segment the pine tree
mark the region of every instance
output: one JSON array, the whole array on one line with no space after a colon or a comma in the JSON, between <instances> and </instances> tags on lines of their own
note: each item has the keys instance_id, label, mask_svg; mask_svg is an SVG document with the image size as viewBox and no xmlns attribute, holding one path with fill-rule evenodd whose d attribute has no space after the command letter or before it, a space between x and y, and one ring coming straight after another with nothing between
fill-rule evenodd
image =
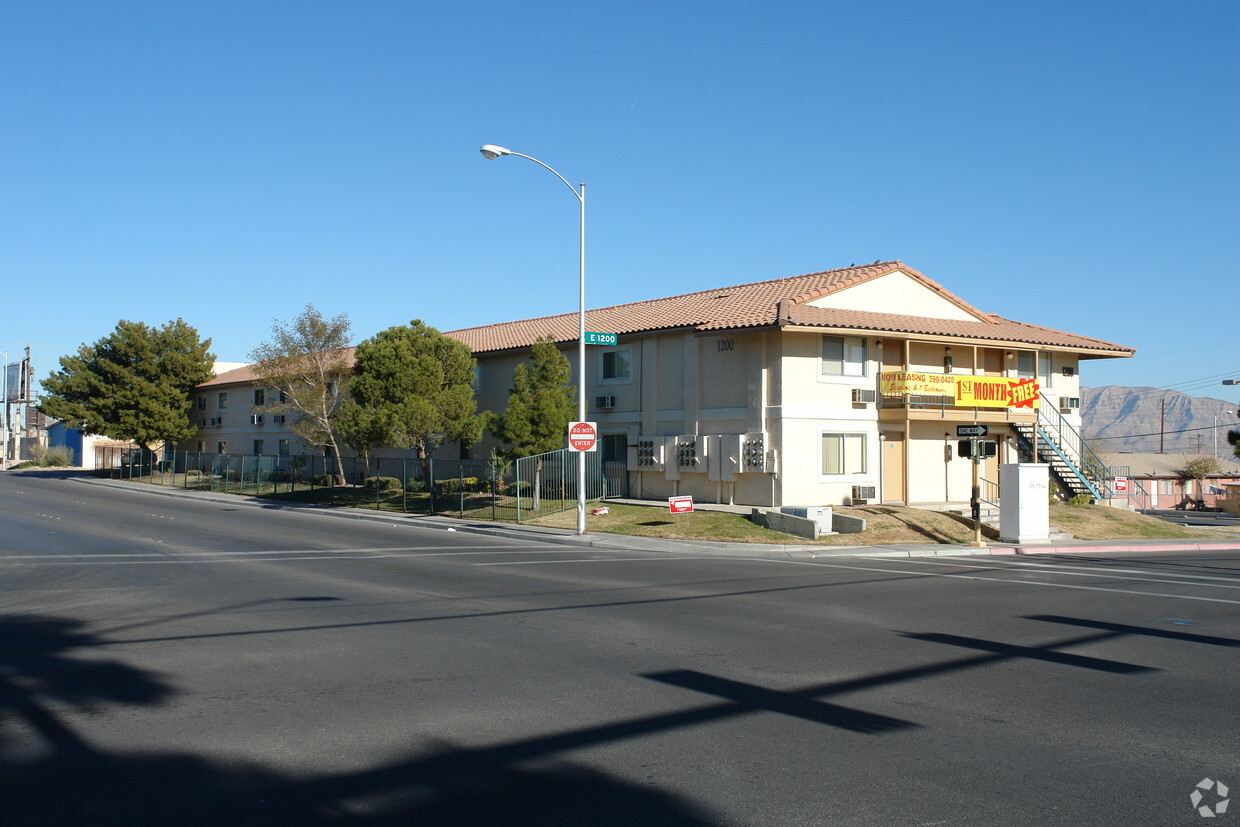
<instances>
[{"instance_id":1,"label":"pine tree","mask_svg":"<svg viewBox=\"0 0 1240 827\"><path fill-rule=\"evenodd\" d=\"M75 355L60 358L61 367L42 382L44 394L39 407L45 415L61 420L69 427L119 440L132 441L149 450L163 442L180 442L197 432L190 419L192 404L189 394L193 387L211 377L214 357L209 351L210 339L202 340L197 330L179 318L156 329L140 322L119 321L114 332L91 345L82 344Z\"/></svg>"},{"instance_id":2,"label":"pine tree","mask_svg":"<svg viewBox=\"0 0 1240 827\"><path fill-rule=\"evenodd\" d=\"M571 383L571 366L549 336L534 343L531 349L531 365L518 364L515 371L508 407L502 415L494 419L490 429L495 436L510 447L504 454L512 458L533 456L564 448L569 423L575 416L574 400L575 388ZM534 510L540 508L541 460L535 463Z\"/></svg>"},{"instance_id":3,"label":"pine tree","mask_svg":"<svg viewBox=\"0 0 1240 827\"><path fill-rule=\"evenodd\" d=\"M353 378L349 386L350 400L342 405L340 420L341 431L355 448L380 446L415 449L425 480L431 480L430 455L443 443L459 440L475 443L481 435L483 418L477 411L472 386L476 363L467 345L444 335L420 320L413 320L408 327L398 326L384 330L357 346Z\"/></svg>"}]
</instances>

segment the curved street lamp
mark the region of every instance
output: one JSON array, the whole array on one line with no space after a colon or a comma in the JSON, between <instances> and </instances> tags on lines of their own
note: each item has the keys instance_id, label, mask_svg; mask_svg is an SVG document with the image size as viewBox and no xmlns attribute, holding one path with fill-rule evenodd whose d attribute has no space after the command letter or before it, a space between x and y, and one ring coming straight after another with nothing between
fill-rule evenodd
<instances>
[{"instance_id":1,"label":"curved street lamp","mask_svg":"<svg viewBox=\"0 0 1240 827\"><path fill-rule=\"evenodd\" d=\"M547 169L568 187L580 204L579 293L578 392L578 421L586 421L585 320L586 307L585 300L585 183L580 183L580 190L574 187L556 170L538 159L497 145L486 144L480 147L481 154L488 160L510 155L525 158ZM586 470L585 452L578 452L577 507L577 535L585 535L586 496L585 492Z\"/></svg>"}]
</instances>

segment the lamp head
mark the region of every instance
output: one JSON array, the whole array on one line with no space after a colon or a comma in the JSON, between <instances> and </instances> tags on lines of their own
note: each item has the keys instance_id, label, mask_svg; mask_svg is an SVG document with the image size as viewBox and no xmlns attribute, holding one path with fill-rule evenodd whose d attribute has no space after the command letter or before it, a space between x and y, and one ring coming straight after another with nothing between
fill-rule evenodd
<instances>
[{"instance_id":1,"label":"lamp head","mask_svg":"<svg viewBox=\"0 0 1240 827\"><path fill-rule=\"evenodd\" d=\"M481 154L488 160L493 160L500 156L512 154L512 151L500 146L487 144L489 145L483 145L480 149Z\"/></svg>"}]
</instances>

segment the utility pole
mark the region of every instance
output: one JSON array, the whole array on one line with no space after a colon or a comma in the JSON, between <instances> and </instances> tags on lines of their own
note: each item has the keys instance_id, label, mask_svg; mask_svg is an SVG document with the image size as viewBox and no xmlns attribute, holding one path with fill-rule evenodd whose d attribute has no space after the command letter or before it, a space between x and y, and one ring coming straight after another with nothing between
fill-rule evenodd
<instances>
[{"instance_id":1,"label":"utility pole","mask_svg":"<svg viewBox=\"0 0 1240 827\"><path fill-rule=\"evenodd\" d=\"M1161 400L1160 421L1160 430L1159 434L1160 438L1160 447L1159 454L1165 454L1165 397Z\"/></svg>"}]
</instances>

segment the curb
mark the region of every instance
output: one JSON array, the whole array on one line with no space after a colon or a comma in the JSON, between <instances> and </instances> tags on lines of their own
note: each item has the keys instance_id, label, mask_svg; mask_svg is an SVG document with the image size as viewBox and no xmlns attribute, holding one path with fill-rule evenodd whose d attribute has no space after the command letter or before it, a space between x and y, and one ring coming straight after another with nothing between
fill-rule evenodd
<instances>
[{"instance_id":1,"label":"curb","mask_svg":"<svg viewBox=\"0 0 1240 827\"><path fill-rule=\"evenodd\" d=\"M1236 540L1164 542L1075 545L988 545L982 548L952 545L920 546L810 546L734 543L715 541L638 538L629 535L598 533L581 536L562 529L481 524L438 515L414 515L401 512L378 512L340 506L276 503L243 496L142 485L96 477L77 477L78 482L172 497L191 495L194 499L255 508L319 514L339 518L397 523L415 527L473 534L511 540L523 540L589 549L601 549L736 556L780 555L819 559L835 557L900 558L954 556L1125 553L1171 551L1210 551L1240 546L1240 536Z\"/></svg>"}]
</instances>

